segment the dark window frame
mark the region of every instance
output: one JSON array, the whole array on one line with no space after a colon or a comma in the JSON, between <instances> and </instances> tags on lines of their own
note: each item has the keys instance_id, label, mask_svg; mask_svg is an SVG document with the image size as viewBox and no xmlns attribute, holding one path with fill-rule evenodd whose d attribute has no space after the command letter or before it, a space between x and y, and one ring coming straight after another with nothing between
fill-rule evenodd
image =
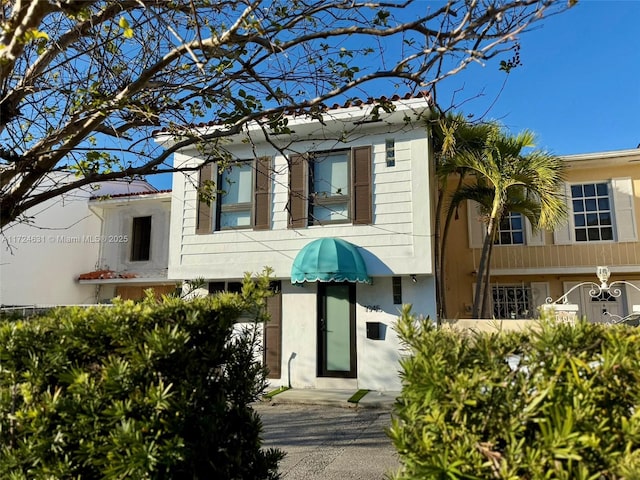
<instances>
[{"instance_id":1,"label":"dark window frame","mask_svg":"<svg viewBox=\"0 0 640 480\"><path fill-rule=\"evenodd\" d=\"M216 208L215 231L235 230L244 229L252 229L254 224L255 192L256 163L254 159L249 160L243 160L234 162L223 169L218 169L217 182L218 190L216 202ZM250 187L251 189L249 202L225 203L224 200L226 194L225 187L227 181L224 176L232 169L239 166L249 166L251 173ZM221 223L223 213L233 213L236 212L249 212L249 225L223 227Z\"/></svg>"},{"instance_id":2,"label":"dark window frame","mask_svg":"<svg viewBox=\"0 0 640 480\"><path fill-rule=\"evenodd\" d=\"M239 160L232 163L237 164L246 162L251 164L252 169L251 202L245 202L224 206L220 200L224 187L222 178L224 172L220 172L215 163L208 163L201 168L199 179L199 188L213 180L218 190L214 204L199 201L197 209L196 234L201 235L213 234L222 231L231 231L239 229L267 230L271 228L272 202L272 157L264 156L251 159ZM250 225L237 227L220 228L221 211L246 211L246 205L250 205Z\"/></svg>"},{"instance_id":3,"label":"dark window frame","mask_svg":"<svg viewBox=\"0 0 640 480\"><path fill-rule=\"evenodd\" d=\"M304 228L315 225L336 224L373 225L373 157L371 144L361 146L355 146L348 149L337 149L332 152L346 151L350 152L348 157L349 161L349 219L342 221L314 221L310 213L311 193L312 187L310 157L333 151L322 151L291 155L288 160L289 164L289 198L287 206L288 214L288 228ZM340 204L344 200L340 199Z\"/></svg>"},{"instance_id":4,"label":"dark window frame","mask_svg":"<svg viewBox=\"0 0 640 480\"><path fill-rule=\"evenodd\" d=\"M575 183L570 186L574 237L576 243L609 242L615 241L615 231L614 227L615 221L611 187L608 182L594 182Z\"/></svg>"},{"instance_id":5,"label":"dark window frame","mask_svg":"<svg viewBox=\"0 0 640 480\"><path fill-rule=\"evenodd\" d=\"M491 291L493 307L493 317L497 319L529 319L533 313L533 291L531 285L525 284L517 285L492 285Z\"/></svg>"},{"instance_id":6,"label":"dark window frame","mask_svg":"<svg viewBox=\"0 0 640 480\"><path fill-rule=\"evenodd\" d=\"M311 152L308 157L309 166L308 171L308 189L309 193L308 210L309 225L343 224L352 222L352 200L351 193L353 181L352 178L352 153L350 149L338 149L336 150ZM331 194L327 195L328 192L314 192L314 185L317 174L316 167L322 160L331 156L336 156L344 154L347 162L347 169L345 182L349 190L346 194L342 193ZM346 218L340 218L333 220L320 220L314 217L314 208L331 210L332 206L343 205L347 204L347 214Z\"/></svg>"},{"instance_id":7,"label":"dark window frame","mask_svg":"<svg viewBox=\"0 0 640 480\"><path fill-rule=\"evenodd\" d=\"M507 212L503 215L499 225L497 235L495 241L495 245L511 246L512 245L525 245L525 217L521 213L515 212ZM514 228L514 223L519 220L520 226L519 228Z\"/></svg>"},{"instance_id":8,"label":"dark window frame","mask_svg":"<svg viewBox=\"0 0 640 480\"><path fill-rule=\"evenodd\" d=\"M402 305L402 278L395 275L392 279L392 285L393 305Z\"/></svg>"},{"instance_id":9,"label":"dark window frame","mask_svg":"<svg viewBox=\"0 0 640 480\"><path fill-rule=\"evenodd\" d=\"M149 261L151 257L151 240L152 216L146 216L132 217L132 219L130 261L133 262Z\"/></svg>"}]
</instances>

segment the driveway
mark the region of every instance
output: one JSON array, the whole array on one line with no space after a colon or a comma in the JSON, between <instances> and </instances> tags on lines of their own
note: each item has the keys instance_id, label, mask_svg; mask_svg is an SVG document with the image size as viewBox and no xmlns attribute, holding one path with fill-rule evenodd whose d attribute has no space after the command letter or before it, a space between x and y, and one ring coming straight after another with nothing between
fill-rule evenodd
<instances>
[{"instance_id":1,"label":"driveway","mask_svg":"<svg viewBox=\"0 0 640 480\"><path fill-rule=\"evenodd\" d=\"M390 425L390 410L380 409L358 409L311 405L271 404L265 403L255 405L256 411L261 415L264 426L265 447L276 447L286 451L286 456L280 463L280 472L284 480L348 480L383 480L386 472L398 470L399 465L393 446L383 430Z\"/></svg>"}]
</instances>

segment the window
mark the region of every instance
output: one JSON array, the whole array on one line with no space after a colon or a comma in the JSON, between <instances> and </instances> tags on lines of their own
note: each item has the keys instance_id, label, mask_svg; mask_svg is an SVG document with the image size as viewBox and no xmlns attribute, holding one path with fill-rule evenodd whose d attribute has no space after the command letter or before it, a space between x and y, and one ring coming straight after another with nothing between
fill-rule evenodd
<instances>
[{"instance_id":1,"label":"window","mask_svg":"<svg viewBox=\"0 0 640 480\"><path fill-rule=\"evenodd\" d=\"M242 161L234 163L215 174L216 169L214 164L208 164L202 167L200 174L199 188L207 187L207 182L215 184L217 192L215 201L208 204L204 200L198 203L196 226L196 234L209 234L214 231L248 228L256 230L270 228L272 207L271 196L271 159L267 157L262 157L254 160Z\"/></svg>"},{"instance_id":2,"label":"window","mask_svg":"<svg viewBox=\"0 0 640 480\"><path fill-rule=\"evenodd\" d=\"M541 229L534 230L526 216L521 213L509 212L504 214L499 224L494 245L513 246L540 246L545 244L545 231ZM487 227L485 214L479 207L478 203L472 200L467 200L466 204L469 247L474 249L483 247Z\"/></svg>"},{"instance_id":3,"label":"window","mask_svg":"<svg viewBox=\"0 0 640 480\"><path fill-rule=\"evenodd\" d=\"M518 286L505 286L501 285L492 287L493 303L493 316L497 319L511 319L530 318L532 314L532 292L530 287L522 285Z\"/></svg>"},{"instance_id":4,"label":"window","mask_svg":"<svg viewBox=\"0 0 640 480\"><path fill-rule=\"evenodd\" d=\"M495 244L500 245L520 245L524 244L524 223L522 214L510 212L502 216Z\"/></svg>"},{"instance_id":5,"label":"window","mask_svg":"<svg viewBox=\"0 0 640 480\"><path fill-rule=\"evenodd\" d=\"M350 221L350 155L348 151L341 151L314 155L310 157L310 189L309 210L310 224L340 223Z\"/></svg>"},{"instance_id":6,"label":"window","mask_svg":"<svg viewBox=\"0 0 640 480\"><path fill-rule=\"evenodd\" d=\"M130 257L131 261L148 261L150 257L151 225L151 216L146 216L144 217L134 217L132 224L132 234L131 253Z\"/></svg>"},{"instance_id":7,"label":"window","mask_svg":"<svg viewBox=\"0 0 640 480\"><path fill-rule=\"evenodd\" d=\"M218 192L217 202L218 210L216 230L236 228L248 228L252 226L253 179L253 162L243 162L234 164L219 172L218 179Z\"/></svg>"},{"instance_id":8,"label":"window","mask_svg":"<svg viewBox=\"0 0 640 480\"><path fill-rule=\"evenodd\" d=\"M401 277L392 277L392 282L393 304L398 305L402 304L402 282Z\"/></svg>"},{"instance_id":9,"label":"window","mask_svg":"<svg viewBox=\"0 0 640 480\"><path fill-rule=\"evenodd\" d=\"M289 197L288 210L290 228L301 228L311 225L338 223L372 224L372 201L371 178L372 166L371 147L367 146L344 150L325 152L312 152L302 155L294 155L290 158Z\"/></svg>"},{"instance_id":10,"label":"window","mask_svg":"<svg viewBox=\"0 0 640 480\"><path fill-rule=\"evenodd\" d=\"M210 294L218 293L220 292L241 293L242 289L242 282L235 281L235 282L214 281L212 282L208 282L208 290Z\"/></svg>"},{"instance_id":11,"label":"window","mask_svg":"<svg viewBox=\"0 0 640 480\"><path fill-rule=\"evenodd\" d=\"M638 242L637 221L634 204L637 193L634 193L633 180L629 177L602 179L601 181L582 184L566 184L566 194L569 210L569 221L554 230L554 243L560 245L568 245L578 242L596 242L600 241L613 242Z\"/></svg>"},{"instance_id":12,"label":"window","mask_svg":"<svg viewBox=\"0 0 640 480\"><path fill-rule=\"evenodd\" d=\"M385 141L386 159L386 163L387 167L391 167L395 166L395 140L393 139L388 139Z\"/></svg>"},{"instance_id":13,"label":"window","mask_svg":"<svg viewBox=\"0 0 640 480\"><path fill-rule=\"evenodd\" d=\"M571 185L571 193L575 234L575 240L578 242L613 240L613 230L612 213L609 195L608 183L593 183L591 184Z\"/></svg>"},{"instance_id":14,"label":"window","mask_svg":"<svg viewBox=\"0 0 640 480\"><path fill-rule=\"evenodd\" d=\"M602 291L595 295L590 295L590 298L592 302L616 302L617 298L613 296L610 292L606 291Z\"/></svg>"}]
</instances>

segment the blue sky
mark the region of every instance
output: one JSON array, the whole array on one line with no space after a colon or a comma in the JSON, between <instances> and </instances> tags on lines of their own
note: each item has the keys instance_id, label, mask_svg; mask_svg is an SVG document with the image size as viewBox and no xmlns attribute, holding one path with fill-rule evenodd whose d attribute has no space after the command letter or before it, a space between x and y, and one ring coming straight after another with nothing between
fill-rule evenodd
<instances>
[{"instance_id":1,"label":"blue sky","mask_svg":"<svg viewBox=\"0 0 640 480\"><path fill-rule=\"evenodd\" d=\"M512 70L508 77L499 68L500 58L494 58L482 66L477 64L438 85L438 102L447 108L455 97L456 109L475 118L497 119L514 134L525 129L534 131L538 137L537 147L559 155L630 149L636 148L640 143L640 35L637 30L640 19L640 0L579 0L578 5L564 13L547 18L520 36L522 65ZM159 188L170 188L170 175L148 178ZM377 96L393 93L394 89L370 93Z\"/></svg>"},{"instance_id":2,"label":"blue sky","mask_svg":"<svg viewBox=\"0 0 640 480\"><path fill-rule=\"evenodd\" d=\"M559 155L628 149L636 148L640 142L640 37L638 26L640 19L640 0L580 0L577 6L562 14L550 17L520 36L522 66L512 70L502 93L497 95L504 82L505 73L498 70L499 62L491 61L483 67L475 65L463 74L452 78L438 87L438 102L446 106L451 100L450 91L463 88L456 95L456 103L469 98L459 110L479 118L495 100L486 118L499 119L513 134L527 128L538 135L538 146ZM482 91L484 96L474 99Z\"/></svg>"}]
</instances>

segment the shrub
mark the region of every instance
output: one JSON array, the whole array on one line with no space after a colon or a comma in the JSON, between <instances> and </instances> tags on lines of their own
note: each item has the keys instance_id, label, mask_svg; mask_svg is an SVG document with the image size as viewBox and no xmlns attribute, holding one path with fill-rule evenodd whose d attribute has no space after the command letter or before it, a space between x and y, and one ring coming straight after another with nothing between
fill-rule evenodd
<instances>
[{"instance_id":1,"label":"shrub","mask_svg":"<svg viewBox=\"0 0 640 480\"><path fill-rule=\"evenodd\" d=\"M581 322L574 326L543 320L537 329L518 332L463 334L454 331L438 329L416 321L405 308L397 328L409 354L401 360L402 392L394 408L394 418L389 433L400 456L402 467L396 479L601 479L640 479L640 330L622 326L610 326Z\"/></svg>"},{"instance_id":2,"label":"shrub","mask_svg":"<svg viewBox=\"0 0 640 480\"><path fill-rule=\"evenodd\" d=\"M258 398L265 386L265 370L255 358L256 329L247 328L232 335L235 320L249 311L261 321L268 278L254 282L246 281L241 295L227 293L188 301L168 297L158 302L150 296L141 302L116 301L112 307L72 308L57 309L44 316L25 321L5 320L0 322L0 479L277 479L277 462L282 456L281 451L261 449L261 421L249 404Z\"/></svg>"}]
</instances>

